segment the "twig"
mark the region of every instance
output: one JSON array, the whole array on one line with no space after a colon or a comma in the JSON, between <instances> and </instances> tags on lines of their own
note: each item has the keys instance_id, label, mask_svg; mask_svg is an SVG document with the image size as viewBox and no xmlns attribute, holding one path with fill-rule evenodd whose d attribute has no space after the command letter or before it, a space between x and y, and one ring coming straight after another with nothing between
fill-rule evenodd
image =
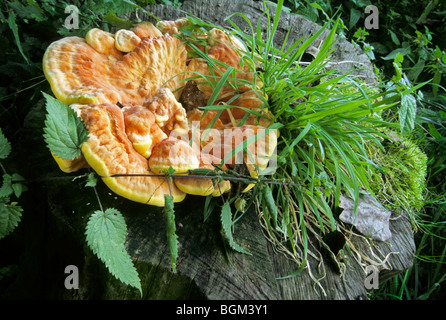
<instances>
[{"instance_id":1,"label":"twig","mask_svg":"<svg viewBox=\"0 0 446 320\"><path fill-rule=\"evenodd\" d=\"M171 174L170 176L174 178L189 178L191 177L199 179L211 179L220 178L224 180L228 180L239 181L244 182L248 184L255 182L266 182L272 184L278 185L297 186L301 186L303 185L284 181L276 181L265 179L261 179L249 177L239 177L214 174L216 175L203 175L187 174L189 175L181 174ZM155 177L166 176L163 174L116 174L108 176L112 178L117 177Z\"/></svg>"},{"instance_id":2,"label":"twig","mask_svg":"<svg viewBox=\"0 0 446 320\"><path fill-rule=\"evenodd\" d=\"M289 182L285 181L279 181L269 180L264 178L242 177L238 176L222 175L217 174L213 175L178 174L171 174L170 176L174 178L189 178L191 177L199 179L216 179L220 178L224 180L238 181L243 182L247 184L258 182L265 182L276 185L289 186L302 186L304 185ZM51 181L62 180L73 180L82 177L86 176L84 173L84 175L74 176L47 177L31 179L12 180L12 183L31 183ZM107 177L113 178L120 177L164 177L166 174L115 174ZM105 178L106 177L98 176L101 178ZM0 164L0 168L2 168L1 163Z\"/></svg>"},{"instance_id":3,"label":"twig","mask_svg":"<svg viewBox=\"0 0 446 320\"><path fill-rule=\"evenodd\" d=\"M64 180L73 180L84 176L86 175L81 175L79 176L70 176L50 177L46 177L31 179L27 179L13 180L10 182L15 183L34 183L51 181Z\"/></svg>"},{"instance_id":4,"label":"twig","mask_svg":"<svg viewBox=\"0 0 446 320\"><path fill-rule=\"evenodd\" d=\"M93 189L97 199L99 206L100 210L103 212L104 212L101 201L100 200L98 193L95 186L93 186Z\"/></svg>"},{"instance_id":5,"label":"twig","mask_svg":"<svg viewBox=\"0 0 446 320\"><path fill-rule=\"evenodd\" d=\"M5 168L4 167L0 161L0 167L3 172L3 174L7 174L7 172Z\"/></svg>"}]
</instances>

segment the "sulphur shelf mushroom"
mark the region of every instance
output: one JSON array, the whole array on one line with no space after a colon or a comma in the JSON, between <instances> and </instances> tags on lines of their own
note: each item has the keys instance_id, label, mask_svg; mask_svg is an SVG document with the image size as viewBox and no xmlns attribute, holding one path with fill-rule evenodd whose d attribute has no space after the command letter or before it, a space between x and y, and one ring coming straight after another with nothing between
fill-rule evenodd
<instances>
[{"instance_id":1,"label":"sulphur shelf mushroom","mask_svg":"<svg viewBox=\"0 0 446 320\"><path fill-rule=\"evenodd\" d=\"M133 32L133 31L123 29L118 31L115 35L115 46L119 51L127 53L133 51L140 44L141 40L142 39Z\"/></svg>"},{"instance_id":2,"label":"sulphur shelf mushroom","mask_svg":"<svg viewBox=\"0 0 446 320\"><path fill-rule=\"evenodd\" d=\"M134 49L128 52L130 44L122 41L121 45L117 45L115 38L110 34L97 29L92 29L87 34L85 39L78 37L66 37L52 43L47 49L43 58L43 67L44 73L51 86L53 92L58 99L67 104L79 103L84 104L95 104L104 103L115 104L119 102L125 105L142 104L163 86L180 95L181 80L185 77L187 52L179 39L168 34L163 35L153 32L154 36L140 31L139 35L147 35L143 39L134 34L140 41L131 42ZM117 49L122 46L127 48L124 53Z\"/></svg>"},{"instance_id":3,"label":"sulphur shelf mushroom","mask_svg":"<svg viewBox=\"0 0 446 320\"><path fill-rule=\"evenodd\" d=\"M187 112L179 102L186 78L198 73L209 76L212 72L204 59L189 56L184 42L174 35L183 27L190 24L186 18L174 21L161 21L155 26L148 22L139 23L131 30L119 30L114 34L95 28L90 30L84 39L79 37L66 37L52 43L47 49L43 58L43 71L56 98L69 105L83 121L89 133L88 140L81 146L82 155L76 159L64 160L52 155L63 172L72 172L89 166L99 175L107 186L117 194L134 201L164 207L164 194L171 194L175 202L182 201L187 194L218 196L232 188L230 183L215 177L195 177L189 174L191 169L214 169L214 165L222 165L222 169L230 167L231 163L221 163L227 153L217 153L225 146L235 148L232 140L225 141L224 129L236 130L243 118L244 125L240 126L242 134L250 131L257 133L269 124L268 117L246 116L246 110L252 110L259 114L267 114L264 104L267 99L260 90L261 84L250 66L240 63L245 46L238 40L217 29L212 29L207 36L207 48L203 47L203 52L208 52L210 57L224 62L219 71L224 72L228 66L236 68L237 77L248 81L235 90L233 86L224 85L216 100L217 105L230 102L239 109L226 109L221 115L213 111L205 112L197 109ZM246 149L251 156L243 156L252 176L257 176L259 171L265 168L275 146L275 141L258 140ZM222 133L212 140L200 137L207 127ZM212 93L212 86L196 81L204 97L208 99ZM198 140L192 133L197 128ZM258 153L259 145L263 143L262 149ZM252 135L247 135L243 140L249 139Z\"/></svg>"},{"instance_id":4,"label":"sulphur shelf mushroom","mask_svg":"<svg viewBox=\"0 0 446 320\"><path fill-rule=\"evenodd\" d=\"M155 145L152 151L152 154L149 160L149 166L152 171L156 173L167 173L171 167L177 174L187 174L190 170L197 169L199 166L197 155L191 146L185 141L175 138L168 138Z\"/></svg>"},{"instance_id":5,"label":"sulphur shelf mushroom","mask_svg":"<svg viewBox=\"0 0 446 320\"><path fill-rule=\"evenodd\" d=\"M132 106L128 107L124 107L122 110L124 117L125 127L126 133L133 146L136 151L146 158L150 157L154 145L168 137L164 131L159 126L156 122L155 116L148 108L141 106Z\"/></svg>"},{"instance_id":6,"label":"sulphur shelf mushroom","mask_svg":"<svg viewBox=\"0 0 446 320\"><path fill-rule=\"evenodd\" d=\"M134 149L132 144L125 133L123 113L117 105L108 104L90 105L75 104L71 107L79 114L89 132L89 139L82 146L82 152L86 161L96 172L110 189L119 195L134 201L160 206L164 206L164 194L172 193L175 202L182 201L186 195L174 185L169 186L168 181L162 176L154 176L150 170L146 159Z\"/></svg>"},{"instance_id":7,"label":"sulphur shelf mushroom","mask_svg":"<svg viewBox=\"0 0 446 320\"><path fill-rule=\"evenodd\" d=\"M194 177L186 176L175 177L175 183L178 188L182 191L188 194L198 195L205 196L209 195L218 196L224 193L230 189L231 185L229 181L216 178L206 178L198 179ZM207 169L211 170L215 169L213 165L219 165L221 160L220 159L209 154L200 154L199 169ZM227 168L224 165L222 169Z\"/></svg>"}]
</instances>

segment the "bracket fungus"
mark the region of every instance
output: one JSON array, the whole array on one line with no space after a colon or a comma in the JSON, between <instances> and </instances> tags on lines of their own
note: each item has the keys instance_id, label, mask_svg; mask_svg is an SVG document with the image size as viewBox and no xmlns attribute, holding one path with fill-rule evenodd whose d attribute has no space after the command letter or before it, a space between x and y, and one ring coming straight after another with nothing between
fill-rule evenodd
<instances>
[{"instance_id":1,"label":"bracket fungus","mask_svg":"<svg viewBox=\"0 0 446 320\"><path fill-rule=\"evenodd\" d=\"M188 194L191 194L205 196L209 195L218 196L231 189L231 185L228 180L214 179L210 177L209 178L199 179L193 177L185 176L183 177L176 177L175 182L176 186L182 191ZM222 160L209 154L200 154L199 167L201 169L215 170L214 165L219 165ZM226 169L226 166L222 165L222 169Z\"/></svg>"},{"instance_id":2,"label":"bracket fungus","mask_svg":"<svg viewBox=\"0 0 446 320\"><path fill-rule=\"evenodd\" d=\"M159 126L156 122L155 115L148 109L142 106L132 106L128 107L124 107L122 110L124 116L125 128L126 133L133 146L136 151L146 158L150 157L154 145L168 137L164 131Z\"/></svg>"},{"instance_id":3,"label":"bracket fungus","mask_svg":"<svg viewBox=\"0 0 446 320\"><path fill-rule=\"evenodd\" d=\"M221 105L231 103L227 110L220 112L195 108L187 112L179 101L186 83L195 82L206 102L213 93L214 86L202 82L193 75L200 74L205 76L213 74L207 60L189 54L187 41L182 41L178 35L183 27L191 24L186 18L175 21L161 21L155 26L148 22L139 23L131 30L119 30L114 34L94 28L88 32L85 39L78 37L66 37L52 43L47 49L43 58L43 71L56 98L70 106L82 120L89 133L88 140L81 145L82 155L76 159L64 160L53 155L60 168L65 172L72 172L89 166L98 174L109 188L119 195L134 201L164 207L164 194L171 194L175 202L182 201L187 194L219 196L231 188L231 183L216 176L198 178L188 173L193 169L224 170L232 166L231 157L227 156L240 142L245 144L243 157L253 177L266 167L276 145L277 135L273 130L265 135L268 139L251 139L270 124L265 103L268 99L263 93L255 69L243 63L241 57L245 47L240 41L229 36L221 30L213 29L207 34L207 48L200 47L209 58L219 60L217 72L224 72L229 67L234 68L235 81L241 80L240 85L224 85L214 103ZM217 130L218 136L211 135L205 130Z\"/></svg>"},{"instance_id":4,"label":"bracket fungus","mask_svg":"<svg viewBox=\"0 0 446 320\"><path fill-rule=\"evenodd\" d=\"M161 86L168 88L179 96L180 92L181 81L185 77L187 52L179 39L168 34L157 36L149 36L142 38L138 45L129 37L130 44L124 44L124 38L118 46L114 37L110 34L97 29L92 29L87 34L85 39L78 37L66 37L52 43L47 49L43 58L43 67L44 73L51 86L53 92L58 99L67 104L79 103L86 104L93 104L106 103L115 104L119 102L125 105L143 104L146 99L151 97ZM134 50L127 52L121 52L117 48L134 46Z\"/></svg>"},{"instance_id":5,"label":"bracket fungus","mask_svg":"<svg viewBox=\"0 0 446 320\"><path fill-rule=\"evenodd\" d=\"M149 169L147 160L134 149L124 130L124 121L122 111L118 106L109 104L89 105L76 105L71 107L79 113L89 133L89 138L82 146L82 152L86 161L103 180L108 187L117 194L135 201L164 207L164 194L171 192L175 202L184 200L185 194L173 186L169 189L168 181L162 176L145 176L153 174Z\"/></svg>"},{"instance_id":6,"label":"bracket fungus","mask_svg":"<svg viewBox=\"0 0 446 320\"><path fill-rule=\"evenodd\" d=\"M197 169L199 166L197 155L192 147L183 140L169 137L155 145L152 151L152 155L149 159L149 166L152 171L156 173L166 173L171 167L176 173L183 174L187 174L189 170Z\"/></svg>"}]
</instances>

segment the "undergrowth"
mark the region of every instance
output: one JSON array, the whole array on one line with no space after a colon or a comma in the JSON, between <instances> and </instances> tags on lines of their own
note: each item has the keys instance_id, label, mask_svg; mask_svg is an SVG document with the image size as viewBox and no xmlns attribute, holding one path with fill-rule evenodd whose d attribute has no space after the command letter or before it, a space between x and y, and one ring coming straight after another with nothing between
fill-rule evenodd
<instances>
[{"instance_id":1,"label":"undergrowth","mask_svg":"<svg viewBox=\"0 0 446 320\"><path fill-rule=\"evenodd\" d=\"M408 203L415 204L417 211L417 227L414 237L417 248L414 264L405 274L396 277L371 294L373 298L384 299L428 299L436 296L442 290L446 268L444 257L445 249L444 238L445 202L445 159L444 146L445 132L445 119L444 115L446 99L445 81L446 63L445 39L441 36L445 31L445 2L436 0L415 1L363 0L332 0L328 1L312 0L290 0L286 2L292 12L302 15L320 24L333 23L334 17L340 16L342 21L338 30L339 34L361 47L374 63L378 78L383 85L398 73L402 75L404 80L402 85L408 86L426 81L430 82L421 89L410 107L411 123L401 136L397 131L395 140L388 140L387 148L394 154L407 152L407 148L395 149L402 143L401 139L414 143L427 157L416 158L409 156L415 166L413 171L398 162L395 173L389 170L379 173L379 179L386 179L384 192L380 194L381 200L395 207L408 207ZM406 198L393 196L392 188L403 191L407 186L390 179L391 175L402 174L409 181L417 180L424 173L415 165L425 160L427 165L424 191L421 197L408 194L412 200L402 203L398 198ZM365 8L370 5L375 5L379 13L379 29L366 29L364 23L367 15ZM386 155L378 152L377 156ZM406 104L411 101L401 101Z\"/></svg>"}]
</instances>

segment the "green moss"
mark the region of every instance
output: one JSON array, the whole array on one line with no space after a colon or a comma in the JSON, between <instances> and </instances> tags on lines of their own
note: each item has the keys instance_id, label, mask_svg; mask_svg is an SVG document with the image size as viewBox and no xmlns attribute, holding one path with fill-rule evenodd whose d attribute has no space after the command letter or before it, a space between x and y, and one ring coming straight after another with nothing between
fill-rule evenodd
<instances>
[{"instance_id":1,"label":"green moss","mask_svg":"<svg viewBox=\"0 0 446 320\"><path fill-rule=\"evenodd\" d=\"M388 208L394 210L402 209L406 210L419 209L423 206L424 193L425 189L427 165L427 157L416 144L408 139L395 138L384 144L384 150L372 148L370 155L372 159L380 168L372 177L371 188L379 200Z\"/></svg>"}]
</instances>

